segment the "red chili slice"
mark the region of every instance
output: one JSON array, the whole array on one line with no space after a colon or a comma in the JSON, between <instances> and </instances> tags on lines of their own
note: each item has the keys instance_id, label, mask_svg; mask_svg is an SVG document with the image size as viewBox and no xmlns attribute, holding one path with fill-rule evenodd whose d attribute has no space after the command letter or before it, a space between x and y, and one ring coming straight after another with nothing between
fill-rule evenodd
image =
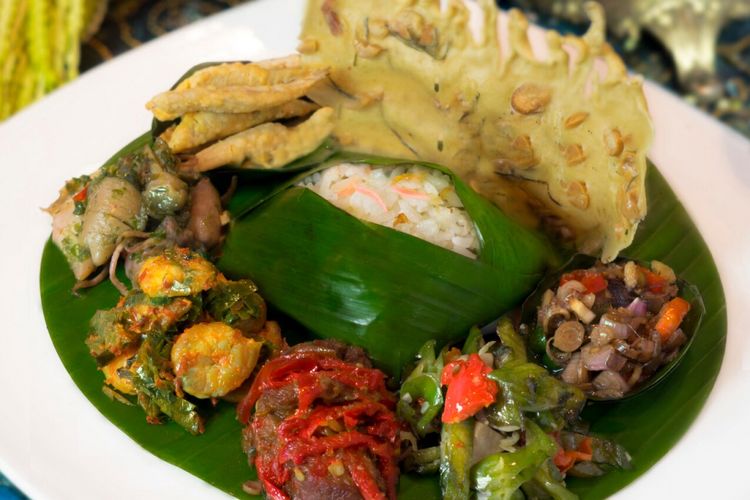
<instances>
[{"instance_id":1,"label":"red chili slice","mask_svg":"<svg viewBox=\"0 0 750 500\"><path fill-rule=\"evenodd\" d=\"M606 289L608 285L607 281L601 273L594 272L586 270L577 270L570 273L564 273L560 280L560 285L573 280L581 282L588 292L596 294Z\"/></svg>"},{"instance_id":2,"label":"red chili slice","mask_svg":"<svg viewBox=\"0 0 750 500\"><path fill-rule=\"evenodd\" d=\"M665 278L647 269L640 267L641 272L645 275L647 285L650 291L654 293L662 293L667 282Z\"/></svg>"},{"instance_id":3,"label":"red chili slice","mask_svg":"<svg viewBox=\"0 0 750 500\"><path fill-rule=\"evenodd\" d=\"M77 202L81 202L85 201L87 196L88 184L87 184L78 192L72 197L73 201Z\"/></svg>"},{"instance_id":4,"label":"red chili slice","mask_svg":"<svg viewBox=\"0 0 750 500\"><path fill-rule=\"evenodd\" d=\"M442 418L442 423L454 423L462 421L474 415L482 409L494 402L499 388L495 382L486 377L492 371L477 354L472 354L466 359L459 359L450 363L444 367L441 377L441 383L447 386L447 390Z\"/></svg>"}]
</instances>

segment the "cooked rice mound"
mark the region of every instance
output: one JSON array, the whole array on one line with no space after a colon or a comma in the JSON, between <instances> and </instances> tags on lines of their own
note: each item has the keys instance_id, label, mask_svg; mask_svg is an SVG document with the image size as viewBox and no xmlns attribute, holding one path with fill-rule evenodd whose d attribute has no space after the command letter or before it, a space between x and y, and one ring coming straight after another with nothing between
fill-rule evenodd
<instances>
[{"instance_id":1,"label":"cooked rice mound","mask_svg":"<svg viewBox=\"0 0 750 500\"><path fill-rule=\"evenodd\" d=\"M436 170L423 167L388 167L343 163L314 174L303 180L300 185L312 190L339 208L360 219L395 229L468 257L476 258L479 246L476 229L457 194L449 176Z\"/></svg>"}]
</instances>

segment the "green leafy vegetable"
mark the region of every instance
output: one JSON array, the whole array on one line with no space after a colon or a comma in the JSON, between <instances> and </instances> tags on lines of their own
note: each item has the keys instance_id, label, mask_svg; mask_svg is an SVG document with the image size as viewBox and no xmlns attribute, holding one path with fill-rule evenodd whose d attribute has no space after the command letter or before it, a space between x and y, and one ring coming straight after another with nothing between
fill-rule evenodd
<instances>
[{"instance_id":1,"label":"green leafy vegetable","mask_svg":"<svg viewBox=\"0 0 750 500\"><path fill-rule=\"evenodd\" d=\"M115 356L125 350L130 346L135 345L140 341L140 336L136 333L129 330L125 327L126 312L120 308L115 308L104 310L99 310L95 312L91 320L89 334L86 343L91 353L101 365L105 364Z\"/></svg>"},{"instance_id":2,"label":"green leafy vegetable","mask_svg":"<svg viewBox=\"0 0 750 500\"><path fill-rule=\"evenodd\" d=\"M266 319L266 305L264 299L257 293L257 287L252 281L245 279L232 282L220 283L215 286L207 293L206 302L206 308L213 318L226 323L248 333L258 332L263 326Z\"/></svg>"},{"instance_id":3,"label":"green leafy vegetable","mask_svg":"<svg viewBox=\"0 0 750 500\"><path fill-rule=\"evenodd\" d=\"M472 481L478 498L490 498L494 500L508 500L516 498L519 488L526 482L533 478L542 464L557 452L557 444L544 431L531 421L527 421L525 432L525 446L513 452L498 453L488 456L476 464L472 470Z\"/></svg>"},{"instance_id":4,"label":"green leafy vegetable","mask_svg":"<svg viewBox=\"0 0 750 500\"><path fill-rule=\"evenodd\" d=\"M137 392L139 403L146 412L148 418L152 420L158 419L160 411L165 414L192 434L199 434L203 432L203 422L195 405L177 395L174 383L169 375L171 371L169 356L172 344L164 335L152 334L147 336L139 348L137 365L134 366L134 373L133 384Z\"/></svg>"}]
</instances>

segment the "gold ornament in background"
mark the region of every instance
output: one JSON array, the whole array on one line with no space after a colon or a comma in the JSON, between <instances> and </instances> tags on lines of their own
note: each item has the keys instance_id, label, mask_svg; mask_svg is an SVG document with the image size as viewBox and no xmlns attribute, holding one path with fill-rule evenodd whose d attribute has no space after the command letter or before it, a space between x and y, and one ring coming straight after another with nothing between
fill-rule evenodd
<instances>
[{"instance_id":1,"label":"gold ornament in background","mask_svg":"<svg viewBox=\"0 0 750 500\"><path fill-rule=\"evenodd\" d=\"M638 42L641 32L645 30L654 35L669 51L675 64L680 85L701 100L714 101L720 98L723 93L721 82L716 77L715 62L719 32L729 21L750 16L750 1L746 0L598 0L606 12L608 26L615 35L626 37L626 48L631 48ZM585 22L586 18L583 8L584 0L531 0L532 4L550 14L576 22Z\"/></svg>"}]
</instances>

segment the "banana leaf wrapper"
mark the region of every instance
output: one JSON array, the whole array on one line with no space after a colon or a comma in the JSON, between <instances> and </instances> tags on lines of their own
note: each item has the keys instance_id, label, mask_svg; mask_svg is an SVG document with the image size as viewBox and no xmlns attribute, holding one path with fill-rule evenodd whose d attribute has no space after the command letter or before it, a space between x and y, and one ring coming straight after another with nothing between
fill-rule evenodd
<instances>
[{"instance_id":1,"label":"banana leaf wrapper","mask_svg":"<svg viewBox=\"0 0 750 500\"><path fill-rule=\"evenodd\" d=\"M251 276L268 302L319 337L335 338L364 347L379 366L395 376L427 340L434 339L441 344L463 337L472 325L488 322L517 304L531 291L556 256L547 240L538 234L517 224L444 168L436 165L346 154L341 154L303 175L343 162L383 165L419 165L437 169L451 176L457 193L476 226L480 241L479 257L474 260L395 230L361 220L336 207L312 191L295 185L304 177L300 175L256 204L250 206L233 222L218 265L229 276Z\"/></svg>"}]
</instances>

